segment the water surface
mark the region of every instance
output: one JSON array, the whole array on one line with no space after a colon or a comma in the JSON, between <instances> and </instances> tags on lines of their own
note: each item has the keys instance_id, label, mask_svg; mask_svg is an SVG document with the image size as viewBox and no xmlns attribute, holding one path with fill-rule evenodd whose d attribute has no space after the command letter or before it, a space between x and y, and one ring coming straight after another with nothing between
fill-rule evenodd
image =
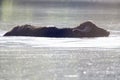
<instances>
[{"instance_id":1,"label":"water surface","mask_svg":"<svg viewBox=\"0 0 120 80\"><path fill-rule=\"evenodd\" d=\"M100 2L78 1L80 0L72 1L66 0L58 1L54 0L50 1L44 0L46 1L40 0L0 0L0 80L119 80L120 78L120 25L119 20L120 22L120 17L119 3L117 2L114 3L110 2ZM28 24L36 25L38 26L55 25L60 28L65 27L75 27L81 23L88 20L93 21L97 26L101 27L110 31L111 33L109 37L87 38L57 38L35 37L21 37L23 36L18 37L12 36L14 37L3 37L4 32L5 33L17 25Z\"/></svg>"}]
</instances>

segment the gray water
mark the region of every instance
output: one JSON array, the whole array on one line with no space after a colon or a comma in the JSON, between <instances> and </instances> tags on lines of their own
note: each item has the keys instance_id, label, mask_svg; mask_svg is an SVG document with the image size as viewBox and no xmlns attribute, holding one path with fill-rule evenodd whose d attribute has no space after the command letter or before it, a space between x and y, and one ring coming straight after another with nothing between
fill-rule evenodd
<instances>
[{"instance_id":1,"label":"gray water","mask_svg":"<svg viewBox=\"0 0 120 80\"><path fill-rule=\"evenodd\" d=\"M119 6L120 8L119 2L107 2L109 1L104 2L98 1L92 2L88 0L83 1L77 0L73 1L67 0L66 1L62 0L49 0L51 1L43 0L0 0L0 80L119 80L120 78L120 22L119 24L120 18L120 13ZM11 29L16 25L29 24L39 26L54 25L60 28L65 27L74 27L87 20L93 21L97 26L101 27L110 31L111 33L109 37L89 38L56 38L34 37L3 37L3 34Z\"/></svg>"}]
</instances>

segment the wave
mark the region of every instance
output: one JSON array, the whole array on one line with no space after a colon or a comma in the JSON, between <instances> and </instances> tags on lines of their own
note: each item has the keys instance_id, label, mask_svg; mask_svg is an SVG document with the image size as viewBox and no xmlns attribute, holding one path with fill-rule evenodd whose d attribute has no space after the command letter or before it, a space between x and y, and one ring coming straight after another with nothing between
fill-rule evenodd
<instances>
[{"instance_id":1,"label":"wave","mask_svg":"<svg viewBox=\"0 0 120 80\"><path fill-rule=\"evenodd\" d=\"M8 31L1 30L0 31L0 37L1 37Z\"/></svg>"},{"instance_id":2,"label":"wave","mask_svg":"<svg viewBox=\"0 0 120 80\"><path fill-rule=\"evenodd\" d=\"M120 48L120 37L119 35L120 31L112 31L112 35L111 33L110 37L106 37L90 38L54 38L38 37L14 37L16 36L10 37L0 37L0 47L34 47L32 48L41 47L79 47L83 48L81 47L86 48ZM2 34L0 34L1 35L3 35L4 31L3 30Z\"/></svg>"}]
</instances>

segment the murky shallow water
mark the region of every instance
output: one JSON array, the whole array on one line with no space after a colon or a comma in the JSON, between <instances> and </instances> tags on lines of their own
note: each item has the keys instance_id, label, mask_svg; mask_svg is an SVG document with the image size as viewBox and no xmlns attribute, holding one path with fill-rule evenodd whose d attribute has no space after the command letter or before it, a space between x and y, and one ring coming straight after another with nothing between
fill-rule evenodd
<instances>
[{"instance_id":1,"label":"murky shallow water","mask_svg":"<svg viewBox=\"0 0 120 80\"><path fill-rule=\"evenodd\" d=\"M82 1L82 2L78 0L72 1L72 2L68 0L64 1L58 1L52 0L52 3L51 1L43 0L0 0L0 80L119 80L120 78L120 25L119 21L120 21L119 15L120 17L119 3L113 3L115 4L100 2L102 3L96 2L92 2ZM28 24L43 26L46 25L55 25L58 27L74 27L87 20L92 20L97 26L101 27L110 31L111 33L110 37L88 38L56 38L34 37L2 37L3 34L8 31L12 28L17 25Z\"/></svg>"},{"instance_id":2,"label":"murky shallow water","mask_svg":"<svg viewBox=\"0 0 120 80\"><path fill-rule=\"evenodd\" d=\"M89 79L96 80L110 80L119 79L120 69L119 70L120 64L120 57L119 59L120 51L117 49L111 49L85 48L56 48L51 47L47 48L23 48L25 49L19 48L15 49L13 48L9 48L9 52L4 49L3 48L1 52L5 53L4 54L0 54L0 65L1 63L0 69L1 67L0 72L1 80L24 80L38 80L42 79L47 80L62 80L91 80Z\"/></svg>"},{"instance_id":3,"label":"murky shallow water","mask_svg":"<svg viewBox=\"0 0 120 80\"><path fill-rule=\"evenodd\" d=\"M120 78L120 36L119 36L115 34L120 32L113 32L114 34L109 37L91 38L54 38L34 37L0 37L0 79L3 80L53 80L116 80L114 79L119 80Z\"/></svg>"}]
</instances>

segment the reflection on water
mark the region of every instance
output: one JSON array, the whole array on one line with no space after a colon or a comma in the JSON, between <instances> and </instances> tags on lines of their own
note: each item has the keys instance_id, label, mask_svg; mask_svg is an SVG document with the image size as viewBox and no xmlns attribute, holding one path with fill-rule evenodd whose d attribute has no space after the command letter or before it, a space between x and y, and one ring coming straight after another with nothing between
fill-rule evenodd
<instances>
[{"instance_id":1,"label":"reflection on water","mask_svg":"<svg viewBox=\"0 0 120 80\"><path fill-rule=\"evenodd\" d=\"M8 29L14 26L15 25L24 24L29 23L27 24L44 25L55 25L59 27L73 27L77 25L78 25L84 21L91 20L93 21L100 26L105 28L108 29L119 29L118 25L113 28L112 24L120 25L119 22L120 19L119 14L120 12L119 7L119 3L113 3L115 4L107 3L92 2L84 1L53 1L35 0L36 1L30 0L1 0L0 9L0 26L1 24L0 28L4 29Z\"/></svg>"},{"instance_id":2,"label":"reflection on water","mask_svg":"<svg viewBox=\"0 0 120 80\"><path fill-rule=\"evenodd\" d=\"M2 8L1 13L1 21L6 21L4 22L12 21L9 19L12 19L13 15L12 17L13 11L13 0L5 0L0 3L2 3L1 6L2 7L1 10Z\"/></svg>"},{"instance_id":3,"label":"reflection on water","mask_svg":"<svg viewBox=\"0 0 120 80\"><path fill-rule=\"evenodd\" d=\"M31 13L28 9L24 10L23 12L18 10L20 9L16 7L17 3L16 1L12 0L4 0L2 1L1 2L1 11L0 9L1 15L0 14L1 18L1 22L6 23L11 23L11 25L13 21L14 22L18 21L18 23L21 19L24 20L22 19L27 20L32 20L30 19L32 14ZM23 14L24 12L24 16Z\"/></svg>"}]
</instances>

